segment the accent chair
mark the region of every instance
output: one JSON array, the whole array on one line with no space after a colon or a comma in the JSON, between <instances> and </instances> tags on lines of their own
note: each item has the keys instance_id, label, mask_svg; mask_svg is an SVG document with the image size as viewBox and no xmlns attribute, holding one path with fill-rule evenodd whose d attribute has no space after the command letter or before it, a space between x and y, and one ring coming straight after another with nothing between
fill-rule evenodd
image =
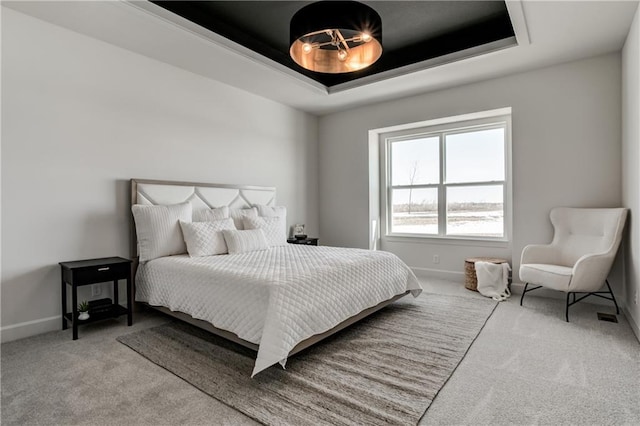
<instances>
[{"instance_id":1,"label":"accent chair","mask_svg":"<svg viewBox=\"0 0 640 426\"><path fill-rule=\"evenodd\" d=\"M595 296L612 300L616 308L616 314L619 314L619 308L607 279L620 244L628 210L624 208L575 208L559 207L551 210L550 219L554 229L553 241L546 245L528 245L523 249L519 273L521 280L525 285L520 301L521 307L526 293L544 287L566 293L565 320L569 321L569 307L589 296ZM599 291L606 284L608 291ZM530 284L537 287L528 288Z\"/></svg>"}]
</instances>

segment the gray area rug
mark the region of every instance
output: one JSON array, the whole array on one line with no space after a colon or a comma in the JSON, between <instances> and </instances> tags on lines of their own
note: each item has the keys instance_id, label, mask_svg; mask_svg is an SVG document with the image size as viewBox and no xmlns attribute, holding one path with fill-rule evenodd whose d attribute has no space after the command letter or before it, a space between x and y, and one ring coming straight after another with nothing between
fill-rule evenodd
<instances>
[{"instance_id":1,"label":"gray area rug","mask_svg":"<svg viewBox=\"0 0 640 426\"><path fill-rule=\"evenodd\" d=\"M308 425L329 424L333 425L416 424L460 362L495 308L496 301L424 293L418 298L406 297L358 323L289 359L285 371L277 364L250 379L255 352L181 322L174 322L118 337L119 341L211 396L262 423L272 425Z\"/></svg>"}]
</instances>

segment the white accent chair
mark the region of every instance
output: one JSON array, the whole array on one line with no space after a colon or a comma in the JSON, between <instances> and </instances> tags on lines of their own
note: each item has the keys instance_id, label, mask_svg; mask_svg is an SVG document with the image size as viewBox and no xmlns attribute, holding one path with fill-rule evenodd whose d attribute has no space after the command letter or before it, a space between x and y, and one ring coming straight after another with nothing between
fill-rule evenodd
<instances>
[{"instance_id":1,"label":"white accent chair","mask_svg":"<svg viewBox=\"0 0 640 426\"><path fill-rule=\"evenodd\" d=\"M549 245L528 245L523 249L519 273L521 280L525 285L520 301L521 307L525 293L544 287L567 293L566 301L565 318L568 323L569 307L589 296L597 296L614 302L618 315L619 309L607 279L622 238L622 233L627 215L627 208L571 208L562 207L551 209L550 219L554 228L554 239ZM598 291L606 284L608 291ZM537 287L528 289L529 284L537 285ZM577 300L575 294L583 294Z\"/></svg>"}]
</instances>

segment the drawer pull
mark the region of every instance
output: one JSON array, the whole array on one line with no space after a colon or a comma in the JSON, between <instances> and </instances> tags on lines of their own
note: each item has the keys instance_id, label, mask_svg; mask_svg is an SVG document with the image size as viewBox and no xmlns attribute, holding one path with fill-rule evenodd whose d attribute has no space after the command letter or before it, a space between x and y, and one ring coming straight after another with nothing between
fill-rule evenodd
<instances>
[{"instance_id":1,"label":"drawer pull","mask_svg":"<svg viewBox=\"0 0 640 426\"><path fill-rule=\"evenodd\" d=\"M98 271L107 271L111 268L107 267L101 267L103 268L98 268Z\"/></svg>"}]
</instances>

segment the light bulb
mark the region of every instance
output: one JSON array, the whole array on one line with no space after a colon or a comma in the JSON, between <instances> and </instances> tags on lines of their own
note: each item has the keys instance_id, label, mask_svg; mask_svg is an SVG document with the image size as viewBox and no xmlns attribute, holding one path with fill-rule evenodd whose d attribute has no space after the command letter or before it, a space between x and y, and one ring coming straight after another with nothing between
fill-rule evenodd
<instances>
[{"instance_id":1,"label":"light bulb","mask_svg":"<svg viewBox=\"0 0 640 426\"><path fill-rule=\"evenodd\" d=\"M338 59L341 61L345 61L348 55L347 51L343 50L338 50Z\"/></svg>"},{"instance_id":2,"label":"light bulb","mask_svg":"<svg viewBox=\"0 0 640 426\"><path fill-rule=\"evenodd\" d=\"M312 48L311 44L307 43L304 43L302 47L303 52L307 54L311 52Z\"/></svg>"},{"instance_id":3,"label":"light bulb","mask_svg":"<svg viewBox=\"0 0 640 426\"><path fill-rule=\"evenodd\" d=\"M369 42L371 39L371 35L367 33L362 33L361 37L362 41L367 42Z\"/></svg>"}]
</instances>

